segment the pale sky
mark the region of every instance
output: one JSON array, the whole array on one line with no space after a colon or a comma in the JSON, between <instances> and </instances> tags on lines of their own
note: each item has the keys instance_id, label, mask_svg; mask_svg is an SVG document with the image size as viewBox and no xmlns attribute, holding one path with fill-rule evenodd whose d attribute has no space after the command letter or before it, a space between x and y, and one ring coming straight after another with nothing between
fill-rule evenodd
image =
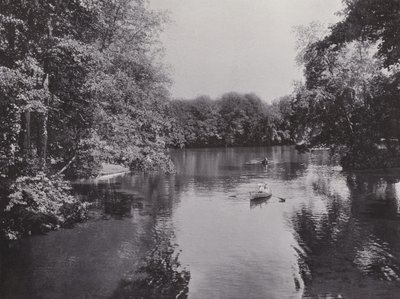
<instances>
[{"instance_id":1,"label":"pale sky","mask_svg":"<svg viewBox=\"0 0 400 299\"><path fill-rule=\"evenodd\" d=\"M172 96L176 98L193 98L199 95L208 95L214 98L226 92L234 91L245 93L253 92L266 101L270 101L278 97L291 93L294 80L301 79L301 73L295 62L295 38L292 30L295 25L305 25L313 21L319 21L325 23L336 23L340 18L334 14L342 8L341 0L150 0L151 7L169 11L171 20L161 38L166 50L165 62L171 67L173 84L171 88Z\"/></svg>"}]
</instances>

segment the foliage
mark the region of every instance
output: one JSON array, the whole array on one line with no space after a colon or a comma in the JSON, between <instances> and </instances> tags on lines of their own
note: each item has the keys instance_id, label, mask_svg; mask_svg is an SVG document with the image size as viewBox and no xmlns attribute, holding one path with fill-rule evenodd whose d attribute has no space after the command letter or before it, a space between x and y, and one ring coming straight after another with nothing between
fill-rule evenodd
<instances>
[{"instance_id":1,"label":"foliage","mask_svg":"<svg viewBox=\"0 0 400 299\"><path fill-rule=\"evenodd\" d=\"M400 112L398 98L399 94L398 81L399 74L397 65L399 57L395 56L398 41L389 37L388 33L398 20L393 17L393 11L399 12L398 1L381 2L377 1L347 1L347 7L344 13L344 20L333 26L328 35L317 38L313 37L302 42L307 46L299 52L300 61L304 66L305 83L297 86L292 104L293 112L292 121L297 129L294 135L297 141L304 141L310 146L328 146L342 155L342 166L349 168L387 167L400 165L398 160ZM389 44L393 52L388 53ZM391 144L393 140L397 141L397 145ZM393 10L390 14L388 7ZM385 15L385 22L381 19Z\"/></svg>"},{"instance_id":2,"label":"foliage","mask_svg":"<svg viewBox=\"0 0 400 299\"><path fill-rule=\"evenodd\" d=\"M326 38L326 44L334 44L339 46L358 39L367 40L378 43L378 55L384 59L384 63L386 67L392 66L398 63L400 58L400 33L398 29L400 26L400 1L396 0L388 0L384 1L374 0L345 0L346 7L343 13L344 19L333 26L331 34Z\"/></svg>"},{"instance_id":3,"label":"foliage","mask_svg":"<svg viewBox=\"0 0 400 299\"><path fill-rule=\"evenodd\" d=\"M267 107L267 113L269 116L268 130L270 138L276 143L280 144L294 141L293 140L294 130L292 119L291 119L293 112L291 104L292 98L291 96L284 96L277 99L271 105Z\"/></svg>"},{"instance_id":4,"label":"foliage","mask_svg":"<svg viewBox=\"0 0 400 299\"><path fill-rule=\"evenodd\" d=\"M27 200L24 194L31 194L26 207L29 215L23 217L16 212L10 213L16 217L18 222L31 226L28 220L20 222L17 218L30 219L32 213L42 220L44 225L54 226L65 221L58 214L59 204L57 200L66 199L60 190L60 198L52 194L51 187L56 192L59 181L54 175L63 173L69 178L97 176L102 162L110 162L124 164L135 170L159 169L172 172L172 164L166 153L172 123L164 117L167 106L168 93L167 88L169 81L160 59L162 50L157 37L166 19L163 14L150 10L145 0L76 0L66 1L52 0L48 1L0 0L0 178L15 182L14 188L25 189L21 201ZM34 180L46 181L48 188L42 192L26 191L24 186L29 189ZM48 208L53 204L54 208L40 214L28 209ZM8 200L12 203L17 195L12 195Z\"/></svg>"},{"instance_id":5,"label":"foliage","mask_svg":"<svg viewBox=\"0 0 400 299\"><path fill-rule=\"evenodd\" d=\"M165 20L164 15L150 10L144 0L88 1L42 1L28 2L22 1L0 1L0 62L2 82L0 90L1 105L5 113L2 118L8 121L0 128L5 150L1 155L3 175L10 176L14 169L14 176L34 173L38 170L53 173L62 170L71 177L96 175L96 171L86 171L93 164L93 170L98 170L99 159L111 161L125 160L127 165L136 165L132 161L147 159L147 152L154 152L152 167L165 166L165 145L170 124L163 116L166 107L168 79L159 60L161 49L158 42L158 35ZM18 162L23 164L11 169Z\"/></svg>"},{"instance_id":6,"label":"foliage","mask_svg":"<svg viewBox=\"0 0 400 299\"><path fill-rule=\"evenodd\" d=\"M181 147L186 145L193 146L205 146L218 144L222 138L219 134L218 125L219 114L216 108L215 102L214 102L208 97L202 96L190 101L182 100L176 100L171 102L171 112L172 116L176 121L176 126L174 130L176 137L175 144Z\"/></svg>"},{"instance_id":7,"label":"foliage","mask_svg":"<svg viewBox=\"0 0 400 299\"><path fill-rule=\"evenodd\" d=\"M41 233L82 220L86 218L87 204L79 201L71 195L71 185L61 177L54 177L48 178L43 172L39 172L35 177L27 176L19 177L11 186L10 190L9 201L5 209L2 222L4 232L6 239L15 239L25 235L29 235L33 233Z\"/></svg>"},{"instance_id":8,"label":"foliage","mask_svg":"<svg viewBox=\"0 0 400 299\"><path fill-rule=\"evenodd\" d=\"M289 110L283 107L287 104L287 97L277 100L271 105L264 103L255 94L240 94L231 92L224 94L220 99L213 100L206 96L202 96L191 100L176 100L171 102L170 109L170 113L175 120L173 132L172 144L179 147L187 146L192 147L215 146L231 146L264 145L290 143L291 139L290 132L291 128L288 118L289 114Z\"/></svg>"}]
</instances>

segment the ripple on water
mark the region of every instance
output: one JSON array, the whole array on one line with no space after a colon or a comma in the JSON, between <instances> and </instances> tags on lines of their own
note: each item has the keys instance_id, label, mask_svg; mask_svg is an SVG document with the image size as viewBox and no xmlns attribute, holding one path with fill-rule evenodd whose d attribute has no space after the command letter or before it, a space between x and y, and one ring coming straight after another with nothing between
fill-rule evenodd
<instances>
[{"instance_id":1,"label":"ripple on water","mask_svg":"<svg viewBox=\"0 0 400 299\"><path fill-rule=\"evenodd\" d=\"M400 173L344 173L332 163L324 151L301 155L288 146L232 149L199 149L172 152L178 174L167 176L156 174L131 174L76 188L78 193L93 202L93 219L70 230L63 230L23 241L15 252L1 252L0 265L0 298L38 298L127 297L141 294L145 297L176 296L195 298L295 298L303 297L324 298L397 298L400 285L400 221ZM285 203L276 198L253 204L249 201L248 192L254 190L259 182L270 183L274 196L286 198ZM273 162L265 168L244 163L266 156Z\"/></svg>"}]
</instances>

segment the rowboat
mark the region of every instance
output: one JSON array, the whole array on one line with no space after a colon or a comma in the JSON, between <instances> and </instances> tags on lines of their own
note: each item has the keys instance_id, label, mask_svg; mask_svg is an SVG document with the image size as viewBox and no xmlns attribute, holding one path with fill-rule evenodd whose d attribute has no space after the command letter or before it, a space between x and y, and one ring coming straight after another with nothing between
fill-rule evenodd
<instances>
[{"instance_id":1,"label":"rowboat","mask_svg":"<svg viewBox=\"0 0 400 299\"><path fill-rule=\"evenodd\" d=\"M250 192L250 199L252 200L267 199L271 197L272 195L273 194L269 191L270 192L263 191L259 191L257 192Z\"/></svg>"},{"instance_id":2,"label":"rowboat","mask_svg":"<svg viewBox=\"0 0 400 299\"><path fill-rule=\"evenodd\" d=\"M244 165L264 165L264 166L269 164L269 161L267 157L266 157L261 160L255 159L253 159L249 161L244 163Z\"/></svg>"}]
</instances>

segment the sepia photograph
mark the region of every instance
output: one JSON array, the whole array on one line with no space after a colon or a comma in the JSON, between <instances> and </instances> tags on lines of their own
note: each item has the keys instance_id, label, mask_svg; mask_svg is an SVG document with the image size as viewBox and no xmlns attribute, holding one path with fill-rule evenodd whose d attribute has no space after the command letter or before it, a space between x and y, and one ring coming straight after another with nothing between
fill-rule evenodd
<instances>
[{"instance_id":1,"label":"sepia photograph","mask_svg":"<svg viewBox=\"0 0 400 299\"><path fill-rule=\"evenodd\" d=\"M282 299L286 298L351 299L397 299L400 294L400 0L0 0L0 299Z\"/></svg>"}]
</instances>

